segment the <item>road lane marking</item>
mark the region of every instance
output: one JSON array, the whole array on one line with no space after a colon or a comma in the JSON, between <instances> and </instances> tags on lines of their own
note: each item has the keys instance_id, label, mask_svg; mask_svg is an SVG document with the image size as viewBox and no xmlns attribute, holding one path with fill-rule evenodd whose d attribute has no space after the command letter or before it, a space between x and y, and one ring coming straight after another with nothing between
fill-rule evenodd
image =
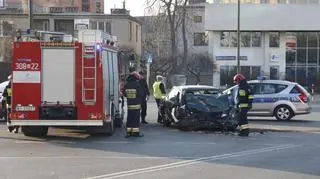
<instances>
[{"instance_id":1,"label":"road lane marking","mask_svg":"<svg viewBox=\"0 0 320 179\"><path fill-rule=\"evenodd\" d=\"M212 142L170 142L156 143L144 142L134 141L136 142L128 141L94 141L92 143L110 144L137 144L142 145L140 144L155 145L160 145L167 144L165 145L171 144L171 145L175 144L180 145L186 145L184 144L191 145L214 145L218 143Z\"/></svg>"},{"instance_id":2,"label":"road lane marking","mask_svg":"<svg viewBox=\"0 0 320 179\"><path fill-rule=\"evenodd\" d=\"M122 156L124 157L118 156L0 156L0 160L3 159L93 159L91 158L100 159L188 159L190 160L200 158L198 157L186 157L172 156L154 157L147 157L149 156L144 157L136 156L138 157L132 156Z\"/></svg>"},{"instance_id":3,"label":"road lane marking","mask_svg":"<svg viewBox=\"0 0 320 179\"><path fill-rule=\"evenodd\" d=\"M270 152L280 150L288 149L297 147L299 146L293 145L281 145L279 146L256 149L239 152L229 153L220 155L216 155L208 157L204 157L191 160L177 162L149 167L144 168L125 171L102 175L91 177L85 178L88 179L110 179L124 177L129 176L146 173L175 168L177 168L190 165L199 164L197 163L212 161L222 159L227 159L231 158L244 156L257 154L262 153Z\"/></svg>"}]
</instances>

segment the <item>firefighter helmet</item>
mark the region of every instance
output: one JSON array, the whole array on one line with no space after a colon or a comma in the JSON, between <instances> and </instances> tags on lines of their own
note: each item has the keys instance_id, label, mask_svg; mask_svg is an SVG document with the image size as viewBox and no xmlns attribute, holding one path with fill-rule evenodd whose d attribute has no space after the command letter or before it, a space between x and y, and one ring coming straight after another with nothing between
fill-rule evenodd
<instances>
[{"instance_id":1,"label":"firefighter helmet","mask_svg":"<svg viewBox=\"0 0 320 179\"><path fill-rule=\"evenodd\" d=\"M246 79L244 75L240 73L239 73L235 75L233 79L234 83L236 83L238 85L244 80Z\"/></svg>"}]
</instances>

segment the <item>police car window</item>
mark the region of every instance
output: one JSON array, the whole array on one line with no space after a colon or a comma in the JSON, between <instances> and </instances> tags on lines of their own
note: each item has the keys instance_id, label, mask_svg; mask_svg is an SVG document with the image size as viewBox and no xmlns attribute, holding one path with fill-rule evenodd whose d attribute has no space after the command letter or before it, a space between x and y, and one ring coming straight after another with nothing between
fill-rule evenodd
<instances>
[{"instance_id":1,"label":"police car window","mask_svg":"<svg viewBox=\"0 0 320 179\"><path fill-rule=\"evenodd\" d=\"M264 94L274 94L278 93L282 91L286 88L287 88L287 85L277 84L271 84L267 83L265 84L261 84L261 93Z\"/></svg>"},{"instance_id":2,"label":"police car window","mask_svg":"<svg viewBox=\"0 0 320 179\"><path fill-rule=\"evenodd\" d=\"M256 83L250 83L249 85L251 89L253 94L261 94L261 88L260 90L261 85Z\"/></svg>"}]
</instances>

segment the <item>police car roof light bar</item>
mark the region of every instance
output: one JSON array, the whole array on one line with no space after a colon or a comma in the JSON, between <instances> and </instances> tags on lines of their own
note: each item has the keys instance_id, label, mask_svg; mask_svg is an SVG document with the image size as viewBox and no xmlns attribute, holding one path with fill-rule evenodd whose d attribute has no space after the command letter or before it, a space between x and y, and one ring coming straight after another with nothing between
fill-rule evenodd
<instances>
[{"instance_id":1,"label":"police car roof light bar","mask_svg":"<svg viewBox=\"0 0 320 179\"><path fill-rule=\"evenodd\" d=\"M261 80L267 80L268 79L267 76L260 76L256 79Z\"/></svg>"}]
</instances>

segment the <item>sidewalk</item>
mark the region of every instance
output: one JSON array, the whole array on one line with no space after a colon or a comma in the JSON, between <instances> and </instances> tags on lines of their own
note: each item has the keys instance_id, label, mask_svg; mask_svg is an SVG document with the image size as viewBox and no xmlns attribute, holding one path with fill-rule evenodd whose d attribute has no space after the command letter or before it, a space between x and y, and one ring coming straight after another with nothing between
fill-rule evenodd
<instances>
[{"instance_id":1,"label":"sidewalk","mask_svg":"<svg viewBox=\"0 0 320 179\"><path fill-rule=\"evenodd\" d=\"M292 126L274 125L256 124L249 124L250 128L250 130L255 131L261 131L278 132L303 132L316 133L320 133L320 127L308 127Z\"/></svg>"}]
</instances>

